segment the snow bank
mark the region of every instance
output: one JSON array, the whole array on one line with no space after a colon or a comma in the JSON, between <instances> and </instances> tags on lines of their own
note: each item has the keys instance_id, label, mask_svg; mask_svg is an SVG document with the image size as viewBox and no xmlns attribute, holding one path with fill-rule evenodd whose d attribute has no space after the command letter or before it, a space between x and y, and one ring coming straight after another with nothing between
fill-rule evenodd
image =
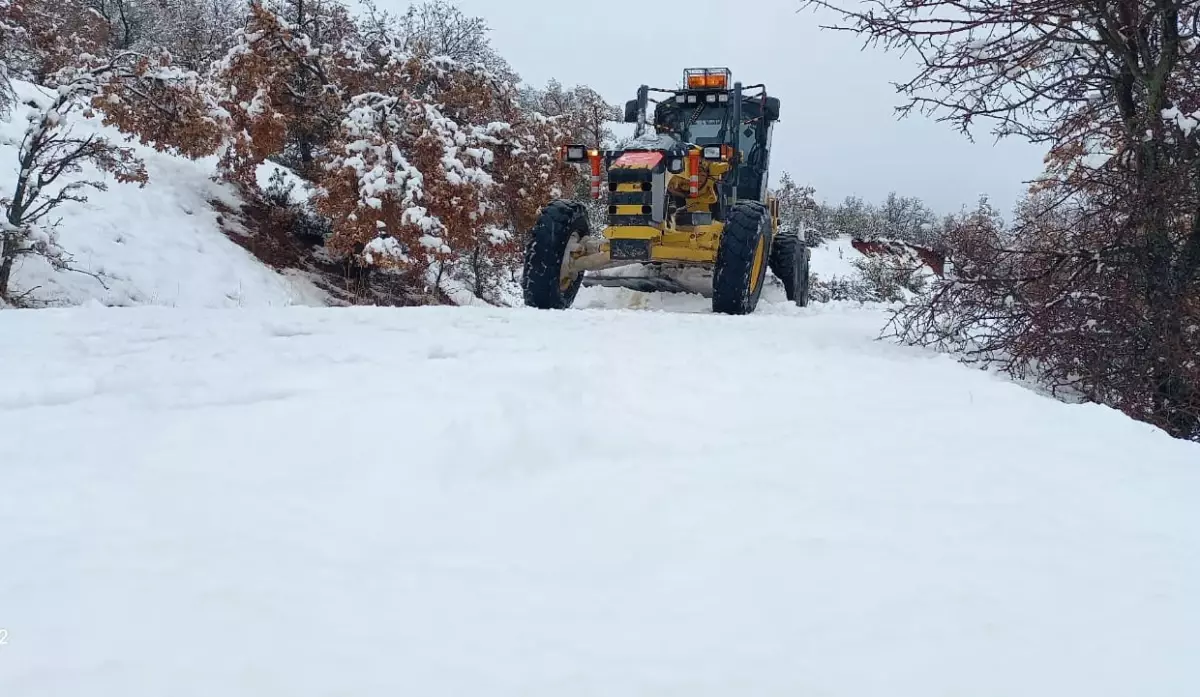
<instances>
[{"instance_id":1,"label":"snow bank","mask_svg":"<svg viewBox=\"0 0 1200 697\"><path fill-rule=\"evenodd\" d=\"M622 311L544 312L474 308L199 311L80 309L0 313L0 364L23 367L0 380L0 629L0 693L6 696L201 697L356 695L821 695L825 697L1113 697L1194 695L1200 626L1200 450L1103 407L1068 406L941 357L873 341L883 316L838 305L806 309L770 303L765 314L741 317Z\"/></svg>"},{"instance_id":2,"label":"snow bank","mask_svg":"<svg viewBox=\"0 0 1200 697\"><path fill-rule=\"evenodd\" d=\"M214 157L197 163L133 145L146 162L151 181L145 189L108 180L109 191L88 193L87 204L65 204L51 217L61 217L60 244L75 258L74 267L99 276L101 280L82 273L56 272L41 258L27 257L19 261L12 280L14 293L37 287L32 297L52 305L74 305L98 302L107 305L160 305L186 307L253 307L324 304L324 295L299 275L281 276L223 235L209 200L220 200L235 208L238 204L230 187L212 181L216 162ZM45 99L45 91L27 83L14 83L20 100L7 122L0 122L0 191L11 191L18 174L17 153L31 107L24 102ZM115 142L124 142L121 134L94 121L74 117L76 133L101 132ZM87 179L104 179L90 166L81 176Z\"/></svg>"}]
</instances>

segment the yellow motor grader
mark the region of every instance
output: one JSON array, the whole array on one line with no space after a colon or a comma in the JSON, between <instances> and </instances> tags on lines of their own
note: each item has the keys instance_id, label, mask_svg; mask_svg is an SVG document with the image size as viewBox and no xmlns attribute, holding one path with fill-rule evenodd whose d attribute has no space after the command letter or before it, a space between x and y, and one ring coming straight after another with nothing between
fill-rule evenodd
<instances>
[{"instance_id":1,"label":"yellow motor grader","mask_svg":"<svg viewBox=\"0 0 1200 697\"><path fill-rule=\"evenodd\" d=\"M582 201L561 198L546 205L525 241L522 285L525 305L543 309L569 309L582 285L622 286L642 290L691 291L711 296L713 312L740 315L755 311L769 270L783 283L788 299L802 306L809 304L809 250L799 235L780 233L778 202L768 189L769 159L774 123L779 120L780 101L767 95L765 86L734 83L728 68L686 69L682 89L664 90L642 86L625 108L625 122L638 124L631 147L605 152L579 145L566 145L561 153L566 162L590 166L592 198L607 198L607 225L599 235L591 232L587 208ZM654 102L653 124L646 123L650 102Z\"/></svg>"}]
</instances>

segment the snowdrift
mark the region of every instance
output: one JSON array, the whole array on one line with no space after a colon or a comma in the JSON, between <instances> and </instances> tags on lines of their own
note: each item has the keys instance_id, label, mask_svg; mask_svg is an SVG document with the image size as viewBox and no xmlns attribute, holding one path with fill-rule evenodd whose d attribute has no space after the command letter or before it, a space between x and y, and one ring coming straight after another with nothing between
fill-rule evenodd
<instances>
[{"instance_id":1,"label":"snowdrift","mask_svg":"<svg viewBox=\"0 0 1200 697\"><path fill-rule=\"evenodd\" d=\"M1102 406L1068 406L943 357L874 341L882 316L836 304L804 310L782 303L750 317L585 309L565 312L490 309L66 310L0 313L0 362L19 367L0 382L0 629L0 695L119 697L397 695L821 695L825 697L1193 696L1200 634L1200 445L1179 442Z\"/></svg>"},{"instance_id":2,"label":"snowdrift","mask_svg":"<svg viewBox=\"0 0 1200 697\"><path fill-rule=\"evenodd\" d=\"M301 276L282 275L264 265L222 233L210 200L217 200L235 208L239 205L232 188L213 181L216 158L195 162L156 152L152 149L130 144L146 162L151 181L144 189L107 180L109 191L89 192L87 204L64 204L51 217L60 217L59 242L74 258L74 267L95 275L54 271L43 259L28 256L19 261L13 279L14 294L37 288L30 296L37 304L68 305L95 303L107 305L158 305L196 308L324 305L324 295ZM20 100L6 122L0 122L0 186L9 191L16 181L18 166L17 153L33 103L46 101L46 90L25 82L13 83ZM125 139L119 132L75 115L71 125L79 133L98 132L121 144ZM103 180L90 166L78 179Z\"/></svg>"}]
</instances>

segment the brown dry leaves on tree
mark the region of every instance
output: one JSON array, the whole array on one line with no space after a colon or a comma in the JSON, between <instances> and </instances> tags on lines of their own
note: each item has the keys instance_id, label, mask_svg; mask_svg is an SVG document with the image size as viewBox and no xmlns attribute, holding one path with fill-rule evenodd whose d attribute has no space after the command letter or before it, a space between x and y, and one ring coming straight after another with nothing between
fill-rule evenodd
<instances>
[{"instance_id":1,"label":"brown dry leaves on tree","mask_svg":"<svg viewBox=\"0 0 1200 697\"><path fill-rule=\"evenodd\" d=\"M489 168L495 183L486 191L494 217L494 225L476 238L475 246L469 249L466 258L476 295L483 297L494 291L507 272L521 264L525 232L533 227L543 205L555 199L570 196L582 180L581 170L564 162L558 155L560 146L568 142L566 131L553 120L538 113L520 109L512 92L505 87L497 100L499 107L495 120L508 125L494 134L499 141L492 146L493 160Z\"/></svg>"},{"instance_id":2,"label":"brown dry leaves on tree","mask_svg":"<svg viewBox=\"0 0 1200 697\"><path fill-rule=\"evenodd\" d=\"M507 115L512 124L503 147L497 149L496 164L497 176L501 189L497 200L504 206L507 223L515 230L527 230L533 227L541 207L551 200L572 195L583 176L582 170L566 163L559 156L559 147L570 142L568 131L552 119L537 113L521 113L514 109Z\"/></svg>"},{"instance_id":3,"label":"brown dry leaves on tree","mask_svg":"<svg viewBox=\"0 0 1200 697\"><path fill-rule=\"evenodd\" d=\"M440 275L448 265L462 267L476 294L483 296L518 259L521 239L510 231L531 227L539 206L563 193L574 172L555 157L562 132L545 119L519 110L511 86L474 67L395 51L371 68L370 79L356 85L376 88L353 99L331 147L335 155L321 184L326 193L319 200L319 208L336 222L331 248L342 254L357 254L373 265L425 268L435 264Z\"/></svg>"},{"instance_id":4,"label":"brown dry leaves on tree","mask_svg":"<svg viewBox=\"0 0 1200 697\"><path fill-rule=\"evenodd\" d=\"M843 9L826 0L810 0L809 4L835 9L845 21L844 28L886 47L906 50L919 60L915 77L897 86L908 101L900 110L923 110L964 130L990 121L999 135L1014 135L1048 147L1047 171L1004 234L984 235L966 220L950 255L957 273L897 317L898 334L913 342L944 344L1015 374L1027 374L1058 390L1109 404L1180 437L1200 438L1200 315L1195 314L1200 290L1200 17L1200 6L1181 0L1125 0L1117 2L970 0L874 0Z\"/></svg>"},{"instance_id":5,"label":"brown dry leaves on tree","mask_svg":"<svg viewBox=\"0 0 1200 697\"><path fill-rule=\"evenodd\" d=\"M171 65L169 56L163 55L156 59L136 54L127 54L117 59L122 65L109 73L90 102L93 110L103 115L103 123L135 138L141 143L162 152L170 152L196 160L217 153L224 142L229 126L225 114L217 108L197 74Z\"/></svg>"},{"instance_id":6,"label":"brown dry leaves on tree","mask_svg":"<svg viewBox=\"0 0 1200 697\"><path fill-rule=\"evenodd\" d=\"M333 224L328 250L373 265L418 270L431 267L465 276L480 295L519 262L520 232L531 227L541 206L556 197L571 194L580 174L557 159L557 151L574 130L603 128L604 108L598 104L591 112L597 123L549 119L519 105L513 86L472 60L457 61L433 55L436 42L417 41L374 19L359 28L339 3L254 2L245 27L235 34L230 52L212 70L212 92L230 131L220 165L226 176L254 189L259 166L269 158L285 163L317 186L316 210ZM186 103L199 115L210 108L198 97Z\"/></svg>"},{"instance_id":7,"label":"brown dry leaves on tree","mask_svg":"<svg viewBox=\"0 0 1200 697\"><path fill-rule=\"evenodd\" d=\"M0 21L18 30L7 42L5 58L10 68L38 83L44 83L55 73L76 63L82 57L101 54L108 41L108 28L104 20L89 9L85 0L7 0L0 3Z\"/></svg>"},{"instance_id":8,"label":"brown dry leaves on tree","mask_svg":"<svg viewBox=\"0 0 1200 697\"><path fill-rule=\"evenodd\" d=\"M430 102L410 96L418 86L430 90L426 72L407 59L392 67L398 75L387 81L401 97L375 92L353 98L340 129L331 146L334 156L320 182L326 193L318 199L318 208L336 222L331 248L341 253L357 254L383 233L390 242L367 253L366 260L381 265L426 265L445 260L469 247L495 219L485 195L493 180L485 168L493 156L489 147L495 140L486 127L463 126ZM447 109L464 113L479 106L479 95L445 82L444 72L439 77Z\"/></svg>"},{"instance_id":9,"label":"brown dry leaves on tree","mask_svg":"<svg viewBox=\"0 0 1200 697\"><path fill-rule=\"evenodd\" d=\"M419 27L410 23L389 24L376 13L359 25L340 1L251 0L243 26L228 40L229 50L202 76L173 64L167 53L113 52L102 20L86 9L86 0L0 0L0 22L22 39L15 43L6 31L6 44L30 47L31 66L44 83L72 92L70 109L98 118L145 146L195 159L220 152L220 168L225 177L256 190L258 167L270 158L286 165L317 186L316 209L333 224L329 250L374 265L450 273L484 297L519 264L523 231L532 226L541 207L553 198L573 194L581 174L558 159L558 148L576 135L600 138L613 108L584 87L571 91L571 111L550 119L520 104L502 60L469 47L487 47L484 25L460 13L427 13ZM146 182L145 170L132 151L98 139L78 143L73 155L124 181ZM443 38L468 37L448 48ZM453 25L448 33L439 32L442 20ZM457 46L456 60L442 57Z\"/></svg>"},{"instance_id":10,"label":"brown dry leaves on tree","mask_svg":"<svg viewBox=\"0 0 1200 697\"><path fill-rule=\"evenodd\" d=\"M236 34L233 48L215 68L213 79L218 91L220 105L229 115L234 142L223 157L222 168L237 180L253 186L255 169L270 156L283 152L291 139L306 150L306 164L312 164L314 142L340 114L342 103L338 75L330 73L335 66L328 55L296 26L290 25L259 2L253 2L246 28Z\"/></svg>"}]
</instances>

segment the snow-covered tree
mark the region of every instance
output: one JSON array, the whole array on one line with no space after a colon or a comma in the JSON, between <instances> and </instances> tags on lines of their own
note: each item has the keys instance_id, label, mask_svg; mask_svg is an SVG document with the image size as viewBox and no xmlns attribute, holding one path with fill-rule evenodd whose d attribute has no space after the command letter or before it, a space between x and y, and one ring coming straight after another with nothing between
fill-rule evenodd
<instances>
[{"instance_id":1,"label":"snow-covered tree","mask_svg":"<svg viewBox=\"0 0 1200 697\"><path fill-rule=\"evenodd\" d=\"M230 114L236 140L223 156L222 168L234 178L253 186L257 166L270 157L288 155L287 161L307 177L315 176L314 165L341 118L345 91L339 72L343 58L356 66L360 61L352 42L356 30L344 5L329 1L305 5L295 0L280 3L281 9L293 9L291 20L257 0L253 0L245 26L235 32L228 53L215 65L211 79L224 109ZM304 27L319 29L320 35L310 34Z\"/></svg>"},{"instance_id":2,"label":"snow-covered tree","mask_svg":"<svg viewBox=\"0 0 1200 697\"><path fill-rule=\"evenodd\" d=\"M1118 3L922 0L881 0L869 8L809 0L839 13L848 29L871 41L919 57L913 76L897 86L907 100L901 111L925 111L969 134L975 126L990 123L998 137L1014 136L1047 146L1046 170L1008 233L995 242L949 246L956 273L902 318L902 336L917 343L939 343L975 333L983 347L974 356L1011 373L1040 379L1051 388L1109 404L1180 437L1200 437L1200 246L1200 6L1183 0L1130 0Z\"/></svg>"},{"instance_id":3,"label":"snow-covered tree","mask_svg":"<svg viewBox=\"0 0 1200 697\"><path fill-rule=\"evenodd\" d=\"M567 90L558 80L551 79L545 88L525 87L520 91L520 104L526 112L549 117L556 132L555 139L559 144L570 143L583 144L590 148L608 149L620 147L611 126L623 119L620 107L609 103L595 90L584 85L577 85ZM603 201L591 199L589 195L590 186L587 177L574 177L571 196L583 201L588 211L592 229L598 231L607 224L607 206Z\"/></svg>"},{"instance_id":4,"label":"snow-covered tree","mask_svg":"<svg viewBox=\"0 0 1200 697\"><path fill-rule=\"evenodd\" d=\"M774 193L779 203L781 233L791 235L798 235L805 240L808 246L818 246L825 238L824 232L813 220L819 211L815 198L815 189L811 186L799 186L787 171L781 175L780 185Z\"/></svg>"},{"instance_id":5,"label":"snow-covered tree","mask_svg":"<svg viewBox=\"0 0 1200 697\"><path fill-rule=\"evenodd\" d=\"M446 58L459 64L467 64L482 67L495 77L511 82L516 82L516 76L510 66L491 46L487 22L482 18L467 15L454 4L445 0L427 0L410 6L405 13L396 19L395 26L401 49L407 53L424 58Z\"/></svg>"},{"instance_id":6,"label":"snow-covered tree","mask_svg":"<svg viewBox=\"0 0 1200 697\"><path fill-rule=\"evenodd\" d=\"M532 228L543 206L555 199L582 195L587 185L580 169L561 161L558 148L570 140L569 133L559 120L521 106L514 90L508 85L497 101L503 106L497 117L509 126L496 134L500 142L493 146L494 160L491 169L496 183L489 191L491 206L497 217L497 228L478 240L468 259L471 272L469 281L481 297L487 297L487 290L499 284L502 277L513 277L511 272L520 266L525 232Z\"/></svg>"},{"instance_id":7,"label":"snow-covered tree","mask_svg":"<svg viewBox=\"0 0 1200 697\"><path fill-rule=\"evenodd\" d=\"M890 239L899 240L927 247L936 247L940 245L936 214L919 199L915 197L903 197L892 191L878 210L879 226L882 236Z\"/></svg>"},{"instance_id":8,"label":"snow-covered tree","mask_svg":"<svg viewBox=\"0 0 1200 697\"><path fill-rule=\"evenodd\" d=\"M555 118L560 128L564 129L570 142L579 143L595 148L606 148L616 145L612 125L622 120L621 108L609 103L596 91L584 85L579 85L567 90L559 81L552 79L544 89L525 87L521 93L521 103L527 109Z\"/></svg>"},{"instance_id":9,"label":"snow-covered tree","mask_svg":"<svg viewBox=\"0 0 1200 697\"><path fill-rule=\"evenodd\" d=\"M158 8L152 0L83 0L84 6L92 15L101 19L106 27L107 48L118 52L144 47L155 27Z\"/></svg>"},{"instance_id":10,"label":"snow-covered tree","mask_svg":"<svg viewBox=\"0 0 1200 697\"><path fill-rule=\"evenodd\" d=\"M463 249L492 221L482 190L494 182L485 168L494 156L489 148L496 141L491 128L458 124L433 104L413 97L374 92L352 98L331 150L335 153L326 166L327 174L320 181L323 190L318 208L337 222L330 248L346 254L360 254L369 263L382 266L427 266L448 261L457 249Z\"/></svg>"},{"instance_id":11,"label":"snow-covered tree","mask_svg":"<svg viewBox=\"0 0 1200 697\"><path fill-rule=\"evenodd\" d=\"M234 36L238 29L245 25L245 16L248 10L248 3L243 0L157 0L152 7L154 15L153 44L169 52L176 65L203 73L229 50Z\"/></svg>"},{"instance_id":12,"label":"snow-covered tree","mask_svg":"<svg viewBox=\"0 0 1200 697\"><path fill-rule=\"evenodd\" d=\"M556 157L562 134L547 117L519 110L511 84L495 78L486 68L408 54L397 41L388 64L375 66L371 74L376 90L354 96L349 103L321 184L320 210L336 222L330 248L342 254L355 254L371 266L430 269L439 277L449 276L464 281L477 296L493 296L500 279L519 262L520 232L532 225L539 207L552 198L565 194L568 178L576 174Z\"/></svg>"},{"instance_id":13,"label":"snow-covered tree","mask_svg":"<svg viewBox=\"0 0 1200 697\"><path fill-rule=\"evenodd\" d=\"M521 105L508 66L491 50L483 23L442 2L422 3L396 18L366 2L366 13L353 18L338 0L254 0L244 27L233 33L232 46L212 71L213 93L230 118L232 137L221 166L232 179L254 189L258 166L268 159L285 163L316 185L315 211L328 219L331 233L325 247L331 254L374 268L429 272L434 283L450 277L482 297L497 298L502 281L519 265L520 239L546 201L572 193L580 174L556 156L572 132L563 122ZM614 113L600 108L590 96L581 103L607 118ZM588 127L602 137L606 128L602 119ZM588 123L581 115L570 127L580 129Z\"/></svg>"}]
</instances>

